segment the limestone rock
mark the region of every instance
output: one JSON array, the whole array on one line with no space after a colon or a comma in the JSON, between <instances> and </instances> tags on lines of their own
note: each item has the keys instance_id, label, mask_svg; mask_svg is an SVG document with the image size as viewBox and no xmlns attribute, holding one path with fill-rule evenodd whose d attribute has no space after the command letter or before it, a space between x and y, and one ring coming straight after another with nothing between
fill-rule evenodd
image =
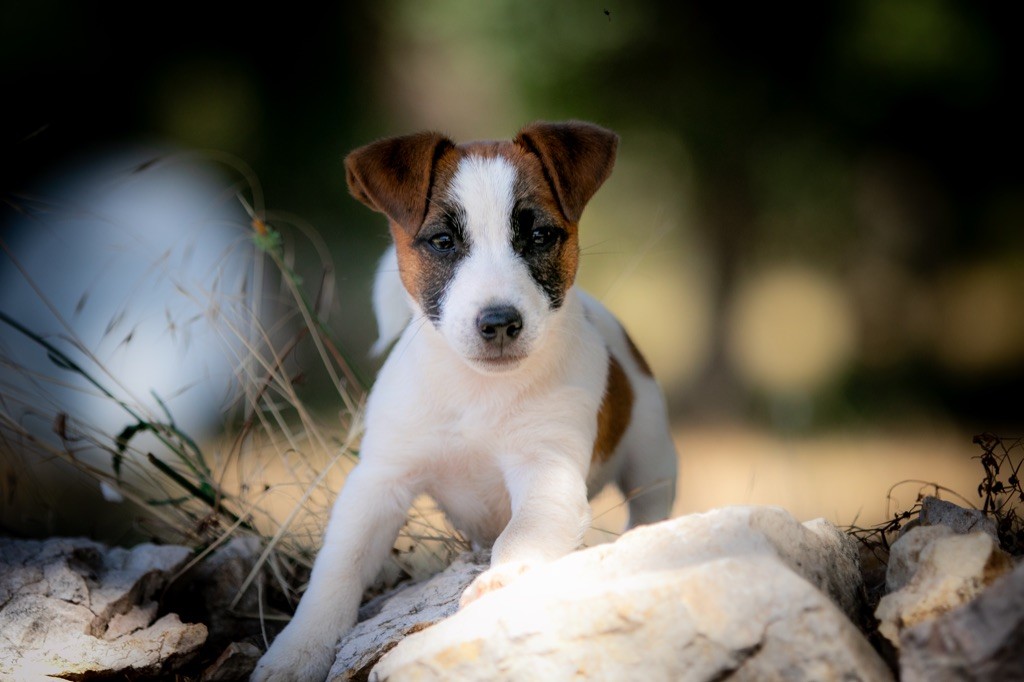
<instances>
[{"instance_id":1,"label":"limestone rock","mask_svg":"<svg viewBox=\"0 0 1024 682\"><path fill-rule=\"evenodd\" d=\"M919 517L919 524L927 526L945 526L959 534L966 534L980 531L989 535L994 539L998 539L996 521L988 517L981 510L963 508L953 503L930 496L926 496L922 501L922 505Z\"/></svg>"},{"instance_id":2,"label":"limestone rock","mask_svg":"<svg viewBox=\"0 0 1024 682\"><path fill-rule=\"evenodd\" d=\"M441 573L427 581L401 588L361 610L361 616L367 616L341 640L336 660L328 677L332 682L366 679L371 669L383 655L409 634L422 630L456 613L462 592L487 566L489 552L463 554Z\"/></svg>"},{"instance_id":3,"label":"limestone rock","mask_svg":"<svg viewBox=\"0 0 1024 682\"><path fill-rule=\"evenodd\" d=\"M891 593L901 589L908 584L918 569L921 559L922 552L936 539L954 535L954 530L944 525L936 526L916 526L905 533L891 546L885 581L886 592Z\"/></svg>"},{"instance_id":4,"label":"limestone rock","mask_svg":"<svg viewBox=\"0 0 1024 682\"><path fill-rule=\"evenodd\" d=\"M976 599L963 606L904 630L901 637L902 648L900 660L901 678L907 682L940 682L1024 679L1024 563L1008 574L997 580Z\"/></svg>"},{"instance_id":5,"label":"limestone rock","mask_svg":"<svg viewBox=\"0 0 1024 682\"><path fill-rule=\"evenodd\" d=\"M855 542L829 524L819 521L801 525L781 508L737 507L684 517L632 530L614 543L580 551L528 573L510 586L485 595L446 620L402 640L374 666L370 679L558 680L576 678L706 680L732 676L739 680L892 679L889 670L848 618L858 616L861 586Z\"/></svg>"},{"instance_id":6,"label":"limestone rock","mask_svg":"<svg viewBox=\"0 0 1024 682\"><path fill-rule=\"evenodd\" d=\"M904 629L930 619L968 602L980 594L989 584L1012 568L1011 560L998 546L997 542L987 533L977 532L964 535L949 534L927 527L916 527L894 543L893 552L906 556L917 554L916 570L900 589L883 597L876 611L880 632L896 646L900 645L900 634ZM900 547L903 543L912 547L906 551Z\"/></svg>"},{"instance_id":7,"label":"limestone rock","mask_svg":"<svg viewBox=\"0 0 1024 682\"><path fill-rule=\"evenodd\" d=\"M190 556L188 548L143 544L132 549L110 548L88 540L56 538L44 541L22 541L0 538L0 679L37 679L47 675L74 679L92 674L153 673L172 668L188 659L206 640L206 627L200 624L183 624L174 613L153 622L157 609L152 599L164 585L167 578L181 568Z\"/></svg>"}]
</instances>

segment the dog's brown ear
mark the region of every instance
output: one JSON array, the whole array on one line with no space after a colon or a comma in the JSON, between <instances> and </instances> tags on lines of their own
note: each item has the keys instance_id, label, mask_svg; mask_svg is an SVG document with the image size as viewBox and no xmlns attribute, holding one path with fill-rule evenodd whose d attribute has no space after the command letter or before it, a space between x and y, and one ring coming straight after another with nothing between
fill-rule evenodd
<instances>
[{"instance_id":1,"label":"dog's brown ear","mask_svg":"<svg viewBox=\"0 0 1024 682\"><path fill-rule=\"evenodd\" d=\"M449 139L439 133L426 132L381 140L352 151L345 159L347 185L352 195L371 208L384 214L392 221L413 234L417 231L426 214L435 165L443 153L454 145Z\"/></svg>"},{"instance_id":2,"label":"dog's brown ear","mask_svg":"<svg viewBox=\"0 0 1024 682\"><path fill-rule=\"evenodd\" d=\"M614 164L618 143L618 136L611 131L593 124L579 121L571 121L564 123L535 122L519 130L516 142L539 157L566 219L577 224L587 203L610 174Z\"/></svg>"}]
</instances>

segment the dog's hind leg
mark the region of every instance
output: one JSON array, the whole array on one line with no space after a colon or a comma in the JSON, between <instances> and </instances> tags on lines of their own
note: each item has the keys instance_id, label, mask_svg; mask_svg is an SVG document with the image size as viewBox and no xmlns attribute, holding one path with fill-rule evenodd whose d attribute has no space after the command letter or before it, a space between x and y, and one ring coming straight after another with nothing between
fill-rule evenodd
<instances>
[{"instance_id":1,"label":"dog's hind leg","mask_svg":"<svg viewBox=\"0 0 1024 682\"><path fill-rule=\"evenodd\" d=\"M633 412L633 422L623 441L625 459L616 479L616 483L628 503L629 513L628 528L664 520L670 516L675 497L677 472L677 453L669 429L663 400L659 392L641 392Z\"/></svg>"}]
</instances>

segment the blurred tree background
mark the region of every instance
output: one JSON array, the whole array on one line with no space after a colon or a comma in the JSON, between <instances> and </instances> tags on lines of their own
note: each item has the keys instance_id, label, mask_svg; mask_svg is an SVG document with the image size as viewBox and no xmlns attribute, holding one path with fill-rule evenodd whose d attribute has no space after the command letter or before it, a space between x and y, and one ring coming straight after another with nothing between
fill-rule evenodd
<instances>
[{"instance_id":1,"label":"blurred tree background","mask_svg":"<svg viewBox=\"0 0 1024 682\"><path fill-rule=\"evenodd\" d=\"M618 168L583 218L582 283L623 317L665 385L677 421L754 423L786 433L892 424L952 424L967 437L983 429L1020 433L1024 351L1024 178L1018 97L1024 46L1019 37L1020 11L1013 3L958 0L860 0L792 5L697 2L390 0L319 4L287 3L264 9L190 2L129 9L63 0L4 2L0 33L5 122L2 193L37 192L49 174L98 150L144 144L227 151L253 165L271 206L298 214L315 226L330 246L339 274L339 313L331 321L356 359L374 338L369 302L371 272L387 241L383 220L347 197L341 160L347 151L372 139L427 128L444 130L457 140L510 137L528 120L576 118L595 121L621 133Z\"/></svg>"}]
</instances>

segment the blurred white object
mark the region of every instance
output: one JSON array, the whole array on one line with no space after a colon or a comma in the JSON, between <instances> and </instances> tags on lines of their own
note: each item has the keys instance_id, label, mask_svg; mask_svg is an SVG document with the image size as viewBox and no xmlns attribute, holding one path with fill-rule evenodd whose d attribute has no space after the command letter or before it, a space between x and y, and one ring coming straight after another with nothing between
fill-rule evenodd
<instances>
[{"instance_id":1,"label":"blurred white object","mask_svg":"<svg viewBox=\"0 0 1024 682\"><path fill-rule=\"evenodd\" d=\"M65 353L121 400L157 422L173 422L189 435L208 433L219 423L221 407L229 394L242 343L249 290L244 284L252 258L247 219L229 183L190 156L135 151L99 159L36 192L40 200L24 203L21 216L4 230L7 254L0 254L0 310ZM14 398L26 412L61 414L112 436L133 423L131 415L78 374L58 366L40 345L0 323L0 394ZM18 411L9 400L4 411Z\"/></svg>"}]
</instances>

